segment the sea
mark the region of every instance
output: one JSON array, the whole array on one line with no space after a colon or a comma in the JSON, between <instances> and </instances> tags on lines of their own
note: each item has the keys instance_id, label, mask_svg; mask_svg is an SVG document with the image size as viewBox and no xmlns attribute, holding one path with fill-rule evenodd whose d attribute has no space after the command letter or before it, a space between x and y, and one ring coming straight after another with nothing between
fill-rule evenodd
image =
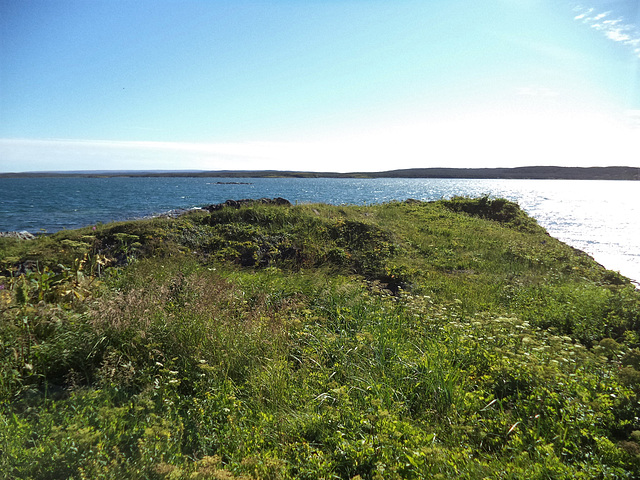
<instances>
[{"instance_id":1,"label":"sea","mask_svg":"<svg viewBox=\"0 0 640 480\"><path fill-rule=\"evenodd\" d=\"M121 220L141 218L218 203L231 199L283 197L293 203L325 203L339 205L364 205L411 199L429 201L458 196L488 196L506 198L516 202L554 237L587 253L604 266L636 281L640 281L640 181L568 180L444 179L339 179L317 178L215 178L151 177L75 178L50 178L0 178L0 231L28 231L32 233L47 233Z\"/></svg>"}]
</instances>

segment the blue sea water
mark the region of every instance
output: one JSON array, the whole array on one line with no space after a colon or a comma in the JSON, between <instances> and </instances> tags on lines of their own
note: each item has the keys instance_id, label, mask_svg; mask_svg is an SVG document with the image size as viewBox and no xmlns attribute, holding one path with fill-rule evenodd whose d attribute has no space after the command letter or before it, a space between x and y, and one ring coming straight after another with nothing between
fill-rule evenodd
<instances>
[{"instance_id":1,"label":"blue sea water","mask_svg":"<svg viewBox=\"0 0 640 480\"><path fill-rule=\"evenodd\" d=\"M411 198L427 201L459 195L472 196L488 195L507 198L517 202L555 237L588 253L605 266L640 281L640 184L632 181L441 179L375 179L243 178L170 178L0 178L0 231L52 232L105 222L150 216L177 209L187 209L240 198L283 197L294 203L371 204Z\"/></svg>"}]
</instances>

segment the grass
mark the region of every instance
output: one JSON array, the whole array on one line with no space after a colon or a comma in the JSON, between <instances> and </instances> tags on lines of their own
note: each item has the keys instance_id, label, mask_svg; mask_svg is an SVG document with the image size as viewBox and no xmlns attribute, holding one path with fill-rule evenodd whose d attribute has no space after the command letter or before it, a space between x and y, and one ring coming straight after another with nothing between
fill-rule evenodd
<instances>
[{"instance_id":1,"label":"grass","mask_svg":"<svg viewBox=\"0 0 640 480\"><path fill-rule=\"evenodd\" d=\"M377 478L637 478L640 474L640 352L639 347L640 295L627 280L553 238L513 204L504 200L456 198L450 201L393 203L363 207L318 205L279 206L253 205L210 213L194 212L180 217L110 224L55 234L29 242L0 238L0 478L258 479Z\"/></svg>"}]
</instances>

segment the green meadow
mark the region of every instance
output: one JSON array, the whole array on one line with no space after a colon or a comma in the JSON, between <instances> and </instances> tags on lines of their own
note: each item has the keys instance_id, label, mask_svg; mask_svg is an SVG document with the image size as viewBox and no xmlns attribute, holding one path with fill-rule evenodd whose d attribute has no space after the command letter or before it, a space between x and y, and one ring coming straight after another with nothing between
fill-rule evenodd
<instances>
[{"instance_id":1,"label":"green meadow","mask_svg":"<svg viewBox=\"0 0 640 480\"><path fill-rule=\"evenodd\" d=\"M256 204L187 213L179 217L106 224L39 237L32 241L0 237L0 479L521 479L640 478L640 292L625 278L600 266L585 254L559 242L510 201L485 197L424 202L412 201L366 206L295 205L283 206Z\"/></svg>"}]
</instances>

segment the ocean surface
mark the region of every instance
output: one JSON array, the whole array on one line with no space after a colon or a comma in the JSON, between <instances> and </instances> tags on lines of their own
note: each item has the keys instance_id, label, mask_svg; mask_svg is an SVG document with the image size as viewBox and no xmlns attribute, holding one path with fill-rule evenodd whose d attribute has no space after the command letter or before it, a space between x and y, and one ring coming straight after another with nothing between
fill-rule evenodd
<instances>
[{"instance_id":1,"label":"ocean surface","mask_svg":"<svg viewBox=\"0 0 640 480\"><path fill-rule=\"evenodd\" d=\"M50 232L118 220L146 217L178 209L187 209L241 198L284 197L293 203L370 204L412 198L425 201L447 198L457 195L503 197L515 201L555 237L589 254L604 266L640 282L640 182L626 181L445 179L266 179L250 178L234 179L212 178L0 178L0 231Z\"/></svg>"}]
</instances>

